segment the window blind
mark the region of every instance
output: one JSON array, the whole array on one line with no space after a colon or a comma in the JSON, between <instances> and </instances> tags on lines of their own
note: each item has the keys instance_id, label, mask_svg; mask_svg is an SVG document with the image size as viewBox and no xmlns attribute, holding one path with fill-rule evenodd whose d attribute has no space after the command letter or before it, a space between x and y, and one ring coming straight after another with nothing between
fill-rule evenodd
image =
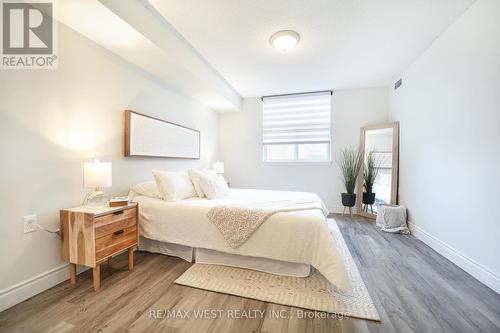
<instances>
[{"instance_id":1,"label":"window blind","mask_svg":"<svg viewBox=\"0 0 500 333\"><path fill-rule=\"evenodd\" d=\"M263 97L263 145L286 144L311 143L330 143L331 125L331 92L306 93L304 94Z\"/></svg>"}]
</instances>

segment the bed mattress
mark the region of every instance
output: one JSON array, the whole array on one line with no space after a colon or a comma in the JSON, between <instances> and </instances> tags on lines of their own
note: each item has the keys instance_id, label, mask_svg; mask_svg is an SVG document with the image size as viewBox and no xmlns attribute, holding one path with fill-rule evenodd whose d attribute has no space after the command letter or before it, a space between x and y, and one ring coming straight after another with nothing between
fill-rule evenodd
<instances>
[{"instance_id":1,"label":"bed mattress","mask_svg":"<svg viewBox=\"0 0 500 333\"><path fill-rule=\"evenodd\" d=\"M273 214L265 223L263 223L244 244L237 248L230 247L217 228L207 217L208 211L213 207L223 205L247 205L257 206L261 203L268 204L273 201L292 200L321 200L316 194L304 192L278 191L243 189L230 189L229 195L213 200L209 200L205 198L194 198L173 202L168 202L150 197L130 195L133 199L139 203L139 219L141 236L151 240L187 246L192 248L212 250L234 255L270 259L283 262L311 265L317 269L341 291L347 291L349 287L342 259L338 254L325 217L321 210L307 210Z\"/></svg>"}]
</instances>

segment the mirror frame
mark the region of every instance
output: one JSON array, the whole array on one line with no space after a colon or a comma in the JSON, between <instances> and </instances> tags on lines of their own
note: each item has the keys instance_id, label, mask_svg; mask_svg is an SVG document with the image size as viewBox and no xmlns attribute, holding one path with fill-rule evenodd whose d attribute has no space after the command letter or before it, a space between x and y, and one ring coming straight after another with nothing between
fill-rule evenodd
<instances>
[{"instance_id":1,"label":"mirror frame","mask_svg":"<svg viewBox=\"0 0 500 333\"><path fill-rule=\"evenodd\" d=\"M361 167L358 175L357 210L357 214L366 217L373 219L376 219L376 214L363 211L362 203L363 183L363 178L365 162L365 141L366 131L380 129L393 128L392 155L392 163L391 186L391 204L398 205L398 189L399 181L398 183L399 167L399 122L388 122L390 123L385 123L374 125L365 126L360 128L360 141Z\"/></svg>"}]
</instances>

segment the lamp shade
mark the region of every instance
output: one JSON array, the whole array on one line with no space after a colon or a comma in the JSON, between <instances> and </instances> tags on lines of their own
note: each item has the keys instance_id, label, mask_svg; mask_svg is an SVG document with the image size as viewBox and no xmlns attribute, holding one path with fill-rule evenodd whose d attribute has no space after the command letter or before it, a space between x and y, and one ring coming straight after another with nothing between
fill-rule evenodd
<instances>
[{"instance_id":1,"label":"lamp shade","mask_svg":"<svg viewBox=\"0 0 500 333\"><path fill-rule=\"evenodd\" d=\"M224 163L219 161L215 162L213 162L212 167L214 171L218 174L223 174L224 172Z\"/></svg>"},{"instance_id":2,"label":"lamp shade","mask_svg":"<svg viewBox=\"0 0 500 333\"><path fill-rule=\"evenodd\" d=\"M108 187L112 186L112 166L111 162L99 162L99 160L94 160L94 162L84 162L84 187L90 187L88 188L99 187Z\"/></svg>"}]
</instances>

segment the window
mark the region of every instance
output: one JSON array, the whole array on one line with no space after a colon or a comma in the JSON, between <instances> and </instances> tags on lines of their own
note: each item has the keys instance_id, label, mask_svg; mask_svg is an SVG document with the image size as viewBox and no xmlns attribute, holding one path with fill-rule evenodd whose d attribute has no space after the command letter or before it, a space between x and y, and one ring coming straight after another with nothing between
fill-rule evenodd
<instances>
[{"instance_id":1,"label":"window","mask_svg":"<svg viewBox=\"0 0 500 333\"><path fill-rule=\"evenodd\" d=\"M268 162L321 162L330 161L331 121L331 91L323 92L298 94L263 97L263 161Z\"/></svg>"}]
</instances>

